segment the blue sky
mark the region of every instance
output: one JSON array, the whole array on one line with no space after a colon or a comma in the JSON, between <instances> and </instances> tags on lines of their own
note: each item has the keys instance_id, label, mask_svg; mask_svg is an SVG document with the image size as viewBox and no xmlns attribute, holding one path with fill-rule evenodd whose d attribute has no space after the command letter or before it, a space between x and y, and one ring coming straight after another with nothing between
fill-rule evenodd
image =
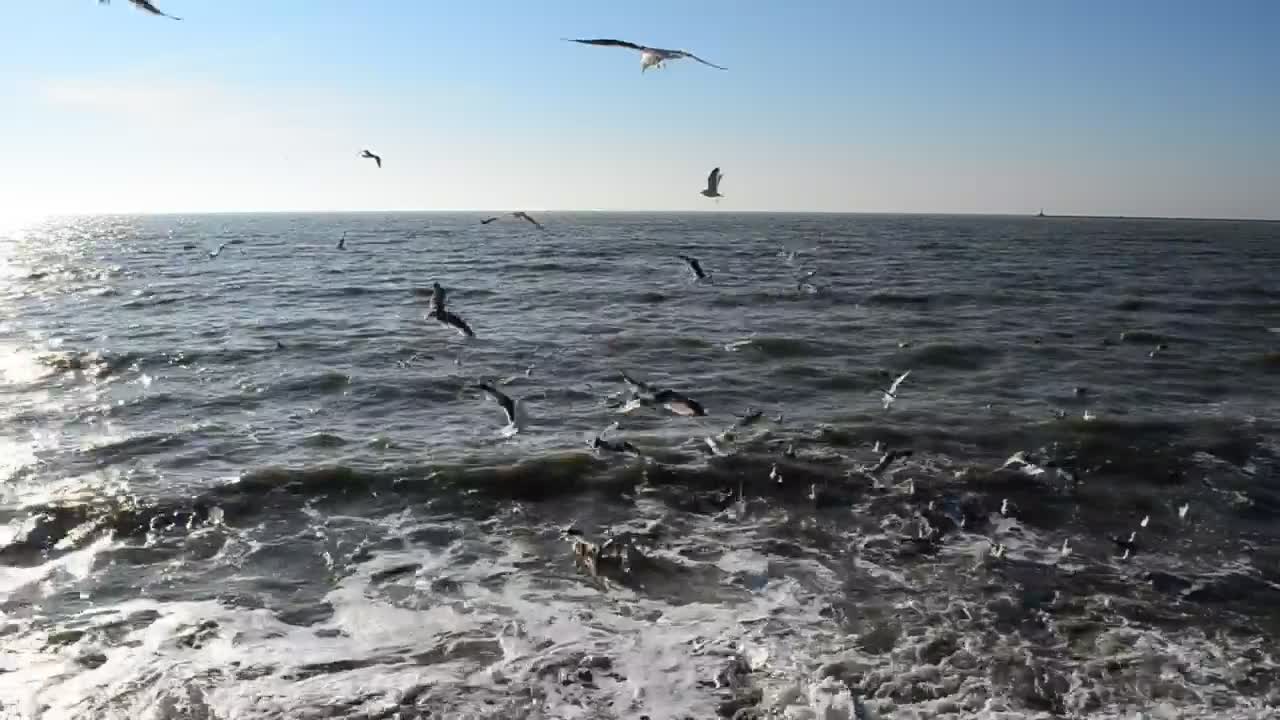
<instances>
[{"instance_id":1,"label":"blue sky","mask_svg":"<svg viewBox=\"0 0 1280 720\"><path fill-rule=\"evenodd\" d=\"M150 17L122 1L44 0L7 4L0 32L0 213L424 209L689 209L1034 213L1280 217L1280 1L1054 1L656 0L645 2L339 0L155 0L183 22ZM560 37L613 37L692 52L731 69L725 73L684 60L642 75L635 52L562 43ZM723 166L725 198L718 206L697 195L707 171ZM355 156L366 146L386 157L381 172Z\"/></svg>"}]
</instances>

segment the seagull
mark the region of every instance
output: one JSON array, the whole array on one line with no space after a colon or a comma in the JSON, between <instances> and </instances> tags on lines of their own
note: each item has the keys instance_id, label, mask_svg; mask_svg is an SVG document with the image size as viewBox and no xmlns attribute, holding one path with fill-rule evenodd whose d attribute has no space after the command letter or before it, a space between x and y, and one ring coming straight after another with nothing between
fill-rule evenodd
<instances>
[{"instance_id":1,"label":"seagull","mask_svg":"<svg viewBox=\"0 0 1280 720\"><path fill-rule=\"evenodd\" d=\"M511 213L514 218L525 220L541 230L545 229L540 223L525 212L521 211Z\"/></svg>"},{"instance_id":2,"label":"seagull","mask_svg":"<svg viewBox=\"0 0 1280 720\"><path fill-rule=\"evenodd\" d=\"M181 20L181 18L164 13L156 7L148 0L129 0L133 5L139 9L154 15L165 17L176 20ZM110 4L110 0L99 0L99 4Z\"/></svg>"},{"instance_id":3,"label":"seagull","mask_svg":"<svg viewBox=\"0 0 1280 720\"><path fill-rule=\"evenodd\" d=\"M500 218L497 216L481 219L480 224L485 225L489 224L498 220Z\"/></svg>"},{"instance_id":4,"label":"seagull","mask_svg":"<svg viewBox=\"0 0 1280 720\"><path fill-rule=\"evenodd\" d=\"M460 335L470 338L475 337L475 334L468 324L461 318L452 312L446 310L442 310L438 313L432 313L427 316L432 318L444 325L454 328Z\"/></svg>"},{"instance_id":5,"label":"seagull","mask_svg":"<svg viewBox=\"0 0 1280 720\"><path fill-rule=\"evenodd\" d=\"M701 267L699 261L695 258L685 255L679 255L678 257L686 263L694 275L696 280L703 280L707 278L707 276Z\"/></svg>"},{"instance_id":6,"label":"seagull","mask_svg":"<svg viewBox=\"0 0 1280 720\"><path fill-rule=\"evenodd\" d=\"M209 257L212 259L218 257L223 250L227 245L227 243L221 243L217 249L208 253Z\"/></svg>"},{"instance_id":7,"label":"seagull","mask_svg":"<svg viewBox=\"0 0 1280 720\"><path fill-rule=\"evenodd\" d=\"M1072 549L1069 543L1069 538L1064 540L1060 550L1060 555L1063 557L1069 556L1072 552Z\"/></svg>"},{"instance_id":8,"label":"seagull","mask_svg":"<svg viewBox=\"0 0 1280 720\"><path fill-rule=\"evenodd\" d=\"M647 383L634 379L625 372L621 372L622 379L629 387L631 391L631 397L618 412L629 413L641 407L647 406L660 405L672 413L683 416L706 416L705 409L697 402L685 395L676 391L668 389L658 389Z\"/></svg>"},{"instance_id":9,"label":"seagull","mask_svg":"<svg viewBox=\"0 0 1280 720\"><path fill-rule=\"evenodd\" d=\"M427 317L437 317L441 315L445 312L445 301L446 293L443 287L437 282L433 282L432 293L430 299L430 310Z\"/></svg>"},{"instance_id":10,"label":"seagull","mask_svg":"<svg viewBox=\"0 0 1280 720\"><path fill-rule=\"evenodd\" d=\"M901 458L909 457L913 454L913 450L890 450L883 455L881 459L872 470L872 474L878 475L888 468L892 463Z\"/></svg>"},{"instance_id":11,"label":"seagull","mask_svg":"<svg viewBox=\"0 0 1280 720\"><path fill-rule=\"evenodd\" d=\"M724 196L719 193L719 185L723 178L719 166L712 170L707 179L707 188L701 191L702 195L709 198L719 198Z\"/></svg>"},{"instance_id":12,"label":"seagull","mask_svg":"<svg viewBox=\"0 0 1280 720\"><path fill-rule=\"evenodd\" d=\"M772 465L772 466L769 478L775 480L778 484L782 484L783 480L782 475L778 471L776 463Z\"/></svg>"},{"instance_id":13,"label":"seagull","mask_svg":"<svg viewBox=\"0 0 1280 720\"><path fill-rule=\"evenodd\" d=\"M763 411L758 409L749 408L747 413L736 421L733 427L736 429L748 427L763 418Z\"/></svg>"},{"instance_id":14,"label":"seagull","mask_svg":"<svg viewBox=\"0 0 1280 720\"><path fill-rule=\"evenodd\" d=\"M639 51L641 55L641 66L642 74L650 67L663 68L666 61L688 58L708 66L722 70L727 70L727 68L708 62L687 51L654 48L614 39L579 39L561 38L565 41L597 46L618 47Z\"/></svg>"},{"instance_id":15,"label":"seagull","mask_svg":"<svg viewBox=\"0 0 1280 720\"><path fill-rule=\"evenodd\" d=\"M909 376L911 371L908 370L894 380L888 389L883 391L883 407L887 410L897 398L897 390L900 384Z\"/></svg>"},{"instance_id":16,"label":"seagull","mask_svg":"<svg viewBox=\"0 0 1280 720\"><path fill-rule=\"evenodd\" d=\"M345 230L338 244L337 245L337 249L341 250L345 250L345 242L347 234Z\"/></svg>"},{"instance_id":17,"label":"seagull","mask_svg":"<svg viewBox=\"0 0 1280 720\"><path fill-rule=\"evenodd\" d=\"M382 168L382 160L380 156L373 153L366 149L362 151L360 158L373 159L376 163L378 168Z\"/></svg>"},{"instance_id":18,"label":"seagull","mask_svg":"<svg viewBox=\"0 0 1280 720\"><path fill-rule=\"evenodd\" d=\"M594 436L588 444L593 450L600 450L621 453L631 453L636 455L640 455L640 451L633 445L627 441L619 440L609 440L605 438L606 435L620 426L617 422L613 422Z\"/></svg>"},{"instance_id":19,"label":"seagull","mask_svg":"<svg viewBox=\"0 0 1280 720\"><path fill-rule=\"evenodd\" d=\"M487 394L498 403L504 412L508 422L507 426L513 430L518 430L518 425L517 402L510 397L499 390L489 383L479 383L472 386L475 389L480 390Z\"/></svg>"},{"instance_id":20,"label":"seagull","mask_svg":"<svg viewBox=\"0 0 1280 720\"><path fill-rule=\"evenodd\" d=\"M1180 520L1185 520L1189 510L1189 503L1185 503L1178 508L1178 516Z\"/></svg>"}]
</instances>

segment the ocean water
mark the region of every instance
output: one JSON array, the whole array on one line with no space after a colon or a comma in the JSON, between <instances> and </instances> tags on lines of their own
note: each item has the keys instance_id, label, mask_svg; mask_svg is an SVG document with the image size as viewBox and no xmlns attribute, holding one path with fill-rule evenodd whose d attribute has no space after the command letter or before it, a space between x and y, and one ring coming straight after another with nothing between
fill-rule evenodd
<instances>
[{"instance_id":1,"label":"ocean water","mask_svg":"<svg viewBox=\"0 0 1280 720\"><path fill-rule=\"evenodd\" d=\"M0 235L0 718L1276 718L1280 704L1280 224L1102 219L822 215L534 213L546 230L509 218L482 227L479 214L401 214L94 217L48 221ZM619 414L620 370L699 400L708 415L682 418L657 407ZM449 308L476 329L471 339L424 318L433 281L447 288ZM527 422L513 435L497 405L468 386L491 380L521 403ZM588 441L616 421L607 438L631 442L639 455L590 448ZM679 255L697 256L710 278L695 283ZM885 449L913 452L877 473ZM889 408L880 391L909 370ZM574 544L614 541L600 558ZM754 408L759 421L726 431Z\"/></svg>"}]
</instances>

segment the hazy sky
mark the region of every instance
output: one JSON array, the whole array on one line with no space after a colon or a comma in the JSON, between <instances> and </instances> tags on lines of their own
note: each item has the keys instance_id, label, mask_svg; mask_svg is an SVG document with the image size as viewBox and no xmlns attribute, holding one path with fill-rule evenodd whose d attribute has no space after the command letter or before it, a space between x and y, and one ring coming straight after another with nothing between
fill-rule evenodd
<instances>
[{"instance_id":1,"label":"hazy sky","mask_svg":"<svg viewBox=\"0 0 1280 720\"><path fill-rule=\"evenodd\" d=\"M5 3L0 24L0 213L425 209L689 209L717 207L697 194L711 166L724 167L722 210L793 210L1035 213L1280 217L1280 3L1273 0L964 0L861 2L853 0L581 0L155 0L183 22L150 17L123 0L42 0ZM684 60L642 75L635 52L562 43L560 37L614 37L692 52L731 69L725 73ZM383 171L356 157L364 146L385 156Z\"/></svg>"}]
</instances>

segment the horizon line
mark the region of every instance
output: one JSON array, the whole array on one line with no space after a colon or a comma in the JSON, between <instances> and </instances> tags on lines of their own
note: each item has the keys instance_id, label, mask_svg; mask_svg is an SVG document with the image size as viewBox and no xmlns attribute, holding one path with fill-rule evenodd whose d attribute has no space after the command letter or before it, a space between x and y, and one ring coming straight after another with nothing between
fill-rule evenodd
<instances>
[{"instance_id":1,"label":"horizon line","mask_svg":"<svg viewBox=\"0 0 1280 720\"><path fill-rule=\"evenodd\" d=\"M739 210L717 209L682 210L620 209L524 209L525 212L551 214L626 214L675 215L679 214L770 215L826 215L1023 218L1037 220L1098 220L1247 222L1280 223L1280 217L1183 216L1173 215L1119 215L1076 213L1050 214L968 211L833 210ZM35 222L48 219L78 217L241 215L359 215L382 214L493 214L511 213L511 209L466 208L462 209L422 209L252 210L133 211L79 212L55 212L40 214L25 219Z\"/></svg>"}]
</instances>

